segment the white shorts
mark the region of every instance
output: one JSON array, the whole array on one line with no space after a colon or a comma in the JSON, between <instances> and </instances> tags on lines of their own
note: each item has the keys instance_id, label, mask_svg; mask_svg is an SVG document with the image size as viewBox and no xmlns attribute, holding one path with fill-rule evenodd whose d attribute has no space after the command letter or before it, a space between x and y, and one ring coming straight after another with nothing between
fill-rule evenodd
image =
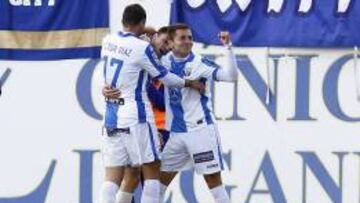
<instances>
[{"instance_id":1,"label":"white shorts","mask_svg":"<svg viewBox=\"0 0 360 203\"><path fill-rule=\"evenodd\" d=\"M145 123L140 123L135 125L128 128L128 132L119 132L112 136L108 136L107 132L104 133L103 140L102 152L103 160L105 167L124 166L139 166L146 163L150 163L160 159L160 144L156 129L153 124Z\"/></svg>"},{"instance_id":2,"label":"white shorts","mask_svg":"<svg viewBox=\"0 0 360 203\"><path fill-rule=\"evenodd\" d=\"M171 133L168 141L162 153L162 162L161 171L178 171L187 170L193 168L199 174L212 174L223 170L223 162L222 158L220 140L219 140L217 127L214 125L208 125L205 127L191 132L183 133Z\"/></svg>"}]
</instances>

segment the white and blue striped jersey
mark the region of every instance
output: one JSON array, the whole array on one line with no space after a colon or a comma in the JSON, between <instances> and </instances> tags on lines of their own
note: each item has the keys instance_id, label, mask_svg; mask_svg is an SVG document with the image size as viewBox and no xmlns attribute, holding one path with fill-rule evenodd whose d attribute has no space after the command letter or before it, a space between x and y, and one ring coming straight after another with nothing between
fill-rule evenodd
<instances>
[{"instance_id":1,"label":"white and blue striped jersey","mask_svg":"<svg viewBox=\"0 0 360 203\"><path fill-rule=\"evenodd\" d=\"M180 77L191 80L199 80L205 83L206 87L205 93L201 94L196 90L189 88L165 87L166 117L166 128L172 132L179 133L190 132L206 126L215 122L215 117L213 113L211 89L211 83L214 81L221 81L232 82L236 80L238 76L235 56L232 51L231 47L227 46L225 51L226 61L226 65L222 68L209 59L190 53L186 58L180 59L176 58L170 53L162 58L162 64L172 72Z\"/></svg>"},{"instance_id":2,"label":"white and blue striped jersey","mask_svg":"<svg viewBox=\"0 0 360 203\"><path fill-rule=\"evenodd\" d=\"M120 105L109 102L106 102L106 110L104 118L104 124L106 128L125 128L140 123L148 122L153 123L154 121L152 109L146 93L146 84L149 79L149 75L153 78L163 78L169 71L161 65L151 45L147 42L140 39L131 33L121 33L108 34L103 40L101 53L102 57L105 61L104 72L105 83L112 86L114 88L118 88L121 92L121 97L124 102Z\"/></svg>"},{"instance_id":3,"label":"white and blue striped jersey","mask_svg":"<svg viewBox=\"0 0 360 203\"><path fill-rule=\"evenodd\" d=\"M190 88L165 87L166 115L166 128L172 132L189 132L198 129L201 125L199 124L210 124L214 123L214 116L212 111L212 107L210 87L211 82L216 76L218 69L217 65L206 59L191 53L189 56L182 60L178 60L171 54L162 57L162 63L173 73L183 78L195 79L199 79L206 84L206 90L204 94L199 94L199 92Z\"/></svg>"}]
</instances>

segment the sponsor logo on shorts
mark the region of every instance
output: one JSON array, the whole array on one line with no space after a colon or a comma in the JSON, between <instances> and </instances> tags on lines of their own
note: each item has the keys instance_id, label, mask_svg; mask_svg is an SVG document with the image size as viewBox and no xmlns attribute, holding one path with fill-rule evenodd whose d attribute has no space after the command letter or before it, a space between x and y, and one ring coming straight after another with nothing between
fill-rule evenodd
<instances>
[{"instance_id":1,"label":"sponsor logo on shorts","mask_svg":"<svg viewBox=\"0 0 360 203\"><path fill-rule=\"evenodd\" d=\"M207 169L218 167L218 164L212 164L210 165L209 165L205 168L209 168Z\"/></svg>"},{"instance_id":2,"label":"sponsor logo on shorts","mask_svg":"<svg viewBox=\"0 0 360 203\"><path fill-rule=\"evenodd\" d=\"M208 152L203 152L195 154L193 154L194 162L197 163L201 163L210 161L214 160L214 156L213 151L206 151Z\"/></svg>"}]
</instances>

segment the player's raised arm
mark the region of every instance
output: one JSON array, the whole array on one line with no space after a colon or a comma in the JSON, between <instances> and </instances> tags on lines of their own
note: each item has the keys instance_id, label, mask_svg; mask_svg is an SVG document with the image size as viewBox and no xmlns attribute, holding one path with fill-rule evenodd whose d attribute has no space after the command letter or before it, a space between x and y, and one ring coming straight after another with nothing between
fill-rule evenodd
<instances>
[{"instance_id":1,"label":"player's raised arm","mask_svg":"<svg viewBox=\"0 0 360 203\"><path fill-rule=\"evenodd\" d=\"M219 81L224 81L231 82L237 80L238 76L236 59L231 46L231 41L229 32L220 32L219 35L220 40L226 49L225 52L225 56L226 60L225 65L218 69L214 74L214 79L218 80Z\"/></svg>"},{"instance_id":2,"label":"player's raised arm","mask_svg":"<svg viewBox=\"0 0 360 203\"><path fill-rule=\"evenodd\" d=\"M172 73L171 73L162 65L155 52L151 45L148 45L145 51L145 57L143 61L143 68L154 78L152 79L157 79L161 81L164 85L171 87L189 87L200 91L204 91L205 87L201 82L191 80L187 80L183 79Z\"/></svg>"},{"instance_id":3,"label":"player's raised arm","mask_svg":"<svg viewBox=\"0 0 360 203\"><path fill-rule=\"evenodd\" d=\"M237 80L238 76L236 60L235 56L233 53L231 46L229 33L227 32L221 32L219 35L221 41L226 49L225 52L226 63L220 67L220 66L213 61L208 59L205 57L202 58L201 61L198 66L191 71L190 75L186 77L188 79L195 80L203 78L211 78L214 80L219 81L232 82Z\"/></svg>"}]
</instances>

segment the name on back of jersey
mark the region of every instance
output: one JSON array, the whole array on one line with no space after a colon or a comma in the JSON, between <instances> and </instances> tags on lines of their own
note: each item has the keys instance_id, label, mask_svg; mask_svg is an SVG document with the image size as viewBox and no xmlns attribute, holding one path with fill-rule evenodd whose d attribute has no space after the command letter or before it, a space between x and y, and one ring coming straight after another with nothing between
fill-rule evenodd
<instances>
[{"instance_id":1,"label":"name on back of jersey","mask_svg":"<svg viewBox=\"0 0 360 203\"><path fill-rule=\"evenodd\" d=\"M131 54L133 50L129 48L120 46L110 42L107 42L104 47L105 51L111 52L112 53L126 55L124 56L130 57L130 53Z\"/></svg>"}]
</instances>

